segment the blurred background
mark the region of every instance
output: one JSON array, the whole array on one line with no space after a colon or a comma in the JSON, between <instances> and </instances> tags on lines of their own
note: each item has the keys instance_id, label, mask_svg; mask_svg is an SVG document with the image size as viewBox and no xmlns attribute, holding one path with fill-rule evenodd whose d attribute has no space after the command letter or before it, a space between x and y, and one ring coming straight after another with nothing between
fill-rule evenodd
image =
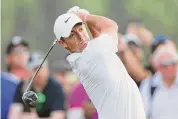
<instances>
[{"instance_id":1,"label":"blurred background","mask_svg":"<svg viewBox=\"0 0 178 119\"><path fill-rule=\"evenodd\" d=\"M19 35L25 38L30 44L30 49L39 49L46 52L48 48L54 40L53 27L54 22L57 17L58 16L63 13L71 7L77 5L88 10L92 13L106 16L114 20L118 23L120 27L119 31L124 34L126 26L129 21L136 20L141 20L150 31L154 34L165 34L171 37L177 44L178 30L177 24L178 14L178 1L176 0L133 0L89 0L82 0L84 1L76 0L16 0L2 0L2 45L1 43L2 49L2 59L4 56L5 48L7 45L9 40L15 35ZM66 52L60 46L55 47L50 55L49 60L51 61L55 59L60 59L64 58ZM3 61L1 59L2 69L6 69Z\"/></svg>"},{"instance_id":2,"label":"blurred background","mask_svg":"<svg viewBox=\"0 0 178 119\"><path fill-rule=\"evenodd\" d=\"M53 31L53 26L56 18L74 6L79 6L87 10L92 14L105 16L117 22L119 26L119 35L118 56L125 66L130 76L131 76L138 86L142 96L146 113L148 119L163 119L162 115L167 118L164 119L178 119L178 87L170 88L170 87L178 84L178 54L177 50L178 42L178 0L81 0L2 0L1 8L2 7L1 19L2 23L1 48L1 90L2 102L1 107L2 119L33 119L38 117L42 119L50 117L50 119L98 119L97 112L87 94L65 59L68 53L65 49L58 45L53 48L39 74L31 87L31 90L36 91L39 98L37 106L33 109L28 108L23 102L21 97L28 82L41 62L42 58L51 45L55 38ZM147 101L153 96L157 87L150 85L150 87L147 85L151 82L158 79L166 82L169 95L162 95L153 103L155 104L151 110L149 107L152 102ZM158 94L163 92L166 90L159 90ZM156 110L154 106L160 108ZM159 109L163 109L160 114Z\"/></svg>"}]
</instances>

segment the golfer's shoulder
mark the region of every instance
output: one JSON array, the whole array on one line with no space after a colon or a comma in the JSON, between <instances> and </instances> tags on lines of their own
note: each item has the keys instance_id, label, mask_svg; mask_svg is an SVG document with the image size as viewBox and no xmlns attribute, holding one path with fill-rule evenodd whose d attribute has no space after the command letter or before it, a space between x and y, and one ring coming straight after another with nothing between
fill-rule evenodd
<instances>
[{"instance_id":1,"label":"golfer's shoulder","mask_svg":"<svg viewBox=\"0 0 178 119\"><path fill-rule=\"evenodd\" d=\"M88 44L88 49L89 49L93 48L91 49L96 48L97 49L101 46L105 45L110 41L111 41L112 38L109 34L103 33L102 34L90 41L89 46Z\"/></svg>"},{"instance_id":2,"label":"golfer's shoulder","mask_svg":"<svg viewBox=\"0 0 178 119\"><path fill-rule=\"evenodd\" d=\"M112 51L111 49L115 48L116 46L117 48L117 39L113 36L109 34L105 33L102 33L100 36L92 40L91 41L88 46L87 45L89 51L99 52L101 53L102 51L102 53L106 51L109 52L107 51Z\"/></svg>"},{"instance_id":3,"label":"golfer's shoulder","mask_svg":"<svg viewBox=\"0 0 178 119\"><path fill-rule=\"evenodd\" d=\"M99 37L97 37L92 41L99 40L104 40L113 39L114 38L111 34L105 33L101 33L103 34L99 35Z\"/></svg>"}]
</instances>

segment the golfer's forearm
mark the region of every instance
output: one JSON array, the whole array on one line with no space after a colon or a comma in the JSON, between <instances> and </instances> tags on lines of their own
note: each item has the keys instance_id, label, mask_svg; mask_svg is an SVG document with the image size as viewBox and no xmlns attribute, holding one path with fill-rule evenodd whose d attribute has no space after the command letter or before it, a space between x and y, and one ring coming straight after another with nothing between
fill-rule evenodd
<instances>
[{"instance_id":1,"label":"golfer's forearm","mask_svg":"<svg viewBox=\"0 0 178 119\"><path fill-rule=\"evenodd\" d=\"M88 15L86 19L86 22L89 28L94 29L98 32L100 33L105 32L116 31L117 33L118 29L118 26L116 22L108 18L102 16L92 15Z\"/></svg>"}]
</instances>

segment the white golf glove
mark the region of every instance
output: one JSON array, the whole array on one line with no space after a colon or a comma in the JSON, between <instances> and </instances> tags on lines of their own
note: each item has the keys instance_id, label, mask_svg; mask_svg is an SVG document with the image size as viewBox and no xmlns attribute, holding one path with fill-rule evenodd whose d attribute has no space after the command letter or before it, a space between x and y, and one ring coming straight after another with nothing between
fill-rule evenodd
<instances>
[{"instance_id":1,"label":"white golf glove","mask_svg":"<svg viewBox=\"0 0 178 119\"><path fill-rule=\"evenodd\" d=\"M80 9L80 7L76 6L75 6L71 8L66 12L69 13L74 12L78 12Z\"/></svg>"},{"instance_id":2,"label":"white golf glove","mask_svg":"<svg viewBox=\"0 0 178 119\"><path fill-rule=\"evenodd\" d=\"M67 11L67 13L74 12L79 12L87 14L87 15L90 14L87 10L83 9L79 9L81 8L77 6L75 6L71 8Z\"/></svg>"}]
</instances>

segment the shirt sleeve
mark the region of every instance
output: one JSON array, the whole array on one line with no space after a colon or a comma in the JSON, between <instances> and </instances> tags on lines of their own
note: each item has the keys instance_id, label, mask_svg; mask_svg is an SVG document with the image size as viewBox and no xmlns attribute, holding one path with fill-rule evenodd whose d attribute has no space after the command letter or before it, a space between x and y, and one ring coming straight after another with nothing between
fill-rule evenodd
<instances>
[{"instance_id":1,"label":"shirt sleeve","mask_svg":"<svg viewBox=\"0 0 178 119\"><path fill-rule=\"evenodd\" d=\"M116 53L118 50L117 45L118 47L118 41L117 37L114 37L110 35L106 34L101 34L100 36L92 40L89 45L90 48L87 48L93 50L93 51L108 52L112 53Z\"/></svg>"}]
</instances>

